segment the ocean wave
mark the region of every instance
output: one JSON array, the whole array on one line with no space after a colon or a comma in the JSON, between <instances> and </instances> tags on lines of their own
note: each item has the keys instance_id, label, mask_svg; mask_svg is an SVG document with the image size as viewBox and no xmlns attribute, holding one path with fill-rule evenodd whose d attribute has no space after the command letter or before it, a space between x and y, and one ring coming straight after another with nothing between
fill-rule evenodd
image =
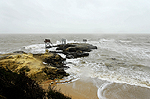
<instances>
[{"instance_id":1,"label":"ocean wave","mask_svg":"<svg viewBox=\"0 0 150 99\"><path fill-rule=\"evenodd\" d=\"M111 84L112 83L104 83L98 88L97 93L97 95L99 99L106 99L104 90L107 86Z\"/></svg>"},{"instance_id":2,"label":"ocean wave","mask_svg":"<svg viewBox=\"0 0 150 99\"><path fill-rule=\"evenodd\" d=\"M86 42L94 45L98 47L98 49L91 52L90 53L89 57L73 59L68 59L66 60L67 66L71 67L66 70L65 71L71 75L68 79L74 80L84 76L93 78L97 78L102 80L106 80L110 82L121 83L126 83L128 84L141 86L145 87L150 88L150 74L147 72L141 67L135 66L137 65L131 65L135 62L137 62L137 64L145 64L145 62L141 63L143 59L144 60L147 60L146 61L150 59L150 54L146 52L150 52L150 50L146 48L142 48L138 46L135 46L123 44L118 43L115 39L101 39L97 41L88 41ZM22 48L25 52L36 53L44 53L45 51L45 44L35 44L31 45L25 46ZM73 40L69 41L66 42L71 43L75 41ZM56 48L51 48L48 50L56 50ZM60 54L64 59L66 56L62 54ZM57 41L56 44L61 44L61 42ZM123 41L123 43L127 43L125 42ZM3 54L1 51L0 54L2 53ZM109 65L106 64L108 63Z\"/></svg>"},{"instance_id":3,"label":"ocean wave","mask_svg":"<svg viewBox=\"0 0 150 99\"><path fill-rule=\"evenodd\" d=\"M75 64L70 64L67 66L71 67L65 71L71 74L76 75L78 76L76 77L82 78L86 77L95 78L103 80L110 82L121 83L125 83L127 84L140 86L150 88L150 74L144 70L148 68L149 67L137 66L139 65L128 66L122 67L118 66L113 65L109 67L106 66L105 63L101 63L91 62L93 61L88 62L86 58L78 59L70 60ZM127 64L122 64L125 65Z\"/></svg>"},{"instance_id":4,"label":"ocean wave","mask_svg":"<svg viewBox=\"0 0 150 99\"><path fill-rule=\"evenodd\" d=\"M45 51L45 45L43 44L34 44L32 45L24 46L23 45L22 50L28 53L35 53L33 54L38 53L44 53Z\"/></svg>"},{"instance_id":5,"label":"ocean wave","mask_svg":"<svg viewBox=\"0 0 150 99\"><path fill-rule=\"evenodd\" d=\"M129 43L133 41L129 41L119 40L119 42L125 43Z\"/></svg>"}]
</instances>

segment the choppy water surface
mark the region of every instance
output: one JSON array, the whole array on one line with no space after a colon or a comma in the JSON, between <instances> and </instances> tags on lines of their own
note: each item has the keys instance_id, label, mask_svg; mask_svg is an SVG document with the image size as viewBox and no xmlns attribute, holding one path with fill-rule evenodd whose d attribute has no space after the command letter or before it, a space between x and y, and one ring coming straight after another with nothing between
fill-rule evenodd
<instances>
[{"instance_id":1,"label":"choppy water surface","mask_svg":"<svg viewBox=\"0 0 150 99\"><path fill-rule=\"evenodd\" d=\"M37 53L44 53L45 49L44 42L43 42L45 38L50 38L53 43L60 43L61 38L66 38L68 43L69 42L82 42L83 37L88 39L88 43L92 44L98 47L98 49L91 51L89 57L88 57L73 59L67 59L67 62L72 62L72 64L67 64L70 68L65 71L71 74L70 78L74 80L78 79L91 78L91 80L95 85L98 89L97 94L100 99L106 98L117 99L127 99L131 98L138 99L142 99L150 97L149 93L150 91L150 38L149 40L150 35L144 35L140 34L136 35L95 35L97 34L89 35L84 35L79 34L73 35L66 35L68 34L63 35L55 34L51 35L45 34L46 35L39 34L23 35L19 35L15 34L17 35L0 35L0 53L5 53L12 52L18 50L22 50L26 52ZM48 49L51 50L55 50L53 49Z\"/></svg>"}]
</instances>

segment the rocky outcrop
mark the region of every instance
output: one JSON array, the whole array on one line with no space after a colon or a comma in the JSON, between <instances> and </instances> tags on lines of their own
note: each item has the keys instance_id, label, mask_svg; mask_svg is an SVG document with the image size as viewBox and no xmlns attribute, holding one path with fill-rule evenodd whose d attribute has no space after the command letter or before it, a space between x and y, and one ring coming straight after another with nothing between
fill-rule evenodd
<instances>
[{"instance_id":1,"label":"rocky outcrop","mask_svg":"<svg viewBox=\"0 0 150 99\"><path fill-rule=\"evenodd\" d=\"M15 72L19 74L24 74L30 78L39 82L41 82L50 79L61 78L68 75L64 70L63 68L56 68L57 66L59 67L63 67L63 60L64 60L60 55L52 53L38 54L35 55L31 54L28 53L28 54L21 52L17 53L5 54L0 55L0 66L1 66L7 70L12 70L10 71ZM45 62L45 64L42 63Z\"/></svg>"},{"instance_id":2,"label":"rocky outcrop","mask_svg":"<svg viewBox=\"0 0 150 99\"><path fill-rule=\"evenodd\" d=\"M66 58L70 59L74 58L83 57L89 56L89 53L81 52L66 52L64 53L66 56Z\"/></svg>"},{"instance_id":3,"label":"rocky outcrop","mask_svg":"<svg viewBox=\"0 0 150 99\"><path fill-rule=\"evenodd\" d=\"M33 54L33 56L37 58L38 59L39 59L44 62L53 67L62 68L67 67L63 65L65 64L63 64L65 60L64 58L63 58L59 55L55 53L46 53L44 54Z\"/></svg>"},{"instance_id":4,"label":"rocky outcrop","mask_svg":"<svg viewBox=\"0 0 150 99\"><path fill-rule=\"evenodd\" d=\"M10 70L19 74L23 74L34 80L41 82L46 80L58 78L59 79L65 76L66 76L70 75L68 74L64 71L64 68L69 68L64 65L64 62L66 60L59 55L55 53L48 52L48 50L43 54L36 54L26 53L22 51L16 51L13 53L5 54L1 54L0 57L0 66L6 69L6 70ZM57 45L57 50L62 50L62 53L66 55L66 58L75 58L88 56L90 51L93 49L97 49L97 47L90 44L84 43L70 43L63 45L64 44Z\"/></svg>"},{"instance_id":5,"label":"rocky outcrop","mask_svg":"<svg viewBox=\"0 0 150 99\"><path fill-rule=\"evenodd\" d=\"M89 55L89 53L86 53L92 51L92 49L97 49L97 47L87 43L70 43L66 44L65 45L63 44L57 45L58 48L55 50L62 50L63 52L66 56L66 58L73 58L84 57Z\"/></svg>"},{"instance_id":6,"label":"rocky outcrop","mask_svg":"<svg viewBox=\"0 0 150 99\"><path fill-rule=\"evenodd\" d=\"M97 49L97 47L92 45L93 44L83 43L70 43L66 44L65 45L63 44L57 45L58 48L55 50L60 50L69 51L83 51L90 52L92 48L93 49ZM69 50L69 49L70 49L71 50Z\"/></svg>"}]
</instances>

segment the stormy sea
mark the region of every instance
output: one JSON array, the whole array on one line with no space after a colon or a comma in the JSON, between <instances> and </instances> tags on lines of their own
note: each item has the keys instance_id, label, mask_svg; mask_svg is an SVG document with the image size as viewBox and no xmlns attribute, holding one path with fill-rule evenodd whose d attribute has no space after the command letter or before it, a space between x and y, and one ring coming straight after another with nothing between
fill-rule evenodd
<instances>
[{"instance_id":1,"label":"stormy sea","mask_svg":"<svg viewBox=\"0 0 150 99\"><path fill-rule=\"evenodd\" d=\"M98 47L90 52L88 57L85 57L73 59L67 59L65 64L71 68L64 70L71 75L65 79L71 82L75 82L80 79L86 82L90 82L98 89L96 94L99 99L148 99L150 96L150 38L150 34L0 34L0 54L11 53L15 51L24 51L28 53L45 53L45 48L44 39L49 38L54 45L61 43L61 39L64 38L67 40L67 43L71 43L75 42L82 43L88 43ZM87 42L83 42L83 39L87 39ZM50 48L49 51L56 49L54 48ZM61 56L65 58L65 55L61 55Z\"/></svg>"}]
</instances>

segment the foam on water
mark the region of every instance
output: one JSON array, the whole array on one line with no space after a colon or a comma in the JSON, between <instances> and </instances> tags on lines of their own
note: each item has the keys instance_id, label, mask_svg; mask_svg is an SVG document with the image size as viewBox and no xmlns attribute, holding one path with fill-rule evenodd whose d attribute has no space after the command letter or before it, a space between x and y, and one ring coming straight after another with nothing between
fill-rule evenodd
<instances>
[{"instance_id":1,"label":"foam on water","mask_svg":"<svg viewBox=\"0 0 150 99\"><path fill-rule=\"evenodd\" d=\"M97 91L97 95L99 99L106 99L105 95L103 94L105 94L104 89L111 83L105 83L103 84L99 87Z\"/></svg>"},{"instance_id":2,"label":"foam on water","mask_svg":"<svg viewBox=\"0 0 150 99\"><path fill-rule=\"evenodd\" d=\"M133 41L129 41L119 40L120 42L127 43L131 42Z\"/></svg>"},{"instance_id":3,"label":"foam on water","mask_svg":"<svg viewBox=\"0 0 150 99\"><path fill-rule=\"evenodd\" d=\"M4 54L4 52L0 52L0 54Z\"/></svg>"},{"instance_id":4,"label":"foam on water","mask_svg":"<svg viewBox=\"0 0 150 99\"><path fill-rule=\"evenodd\" d=\"M25 51L27 52L34 53L45 53L45 44L32 44L34 45L25 46L21 49ZM50 51L56 51L56 47L52 47L52 48L47 49ZM57 44L52 44L55 46Z\"/></svg>"},{"instance_id":5,"label":"foam on water","mask_svg":"<svg viewBox=\"0 0 150 99\"><path fill-rule=\"evenodd\" d=\"M78 79L82 76L90 77L93 78L97 78L102 80L106 80L110 82L122 83L126 83L128 84L142 86L150 88L150 74L147 72L142 68L135 65L131 66L131 64L127 63L125 63L125 61L132 60L143 59L150 59L150 58L149 54L146 54L146 51L150 51L149 49L140 48L139 46L135 46L127 45L124 43L129 43L132 41L121 41L121 43L120 43L114 39L101 39L98 41L90 41L86 42L97 46L99 48L98 49L91 52L89 57L73 59L68 59L66 60L67 66L69 66L71 68L64 70L71 75L69 79ZM45 51L45 45L43 44L33 44L35 45L24 46L24 50L28 51L26 52L37 53L44 53ZM120 60L115 60L117 61L108 60L107 62L107 58L112 57L115 53L117 56L120 55ZM56 48L51 48L48 50L52 51L57 49ZM107 50L109 51L109 53L103 52L100 51ZM69 41L66 42L70 43L72 43L75 41L73 40ZM64 59L66 56L62 54L60 54ZM58 41L55 43L59 44L62 43ZM101 54L106 54L106 56L101 56ZM119 62L123 64L124 65L119 65ZM107 55L108 53L108 57Z\"/></svg>"},{"instance_id":6,"label":"foam on water","mask_svg":"<svg viewBox=\"0 0 150 99\"><path fill-rule=\"evenodd\" d=\"M150 58L150 56L145 53L149 51L150 51L150 49L138 46L132 46L125 43L123 44L118 43L118 42L113 39L114 40L103 40L103 39L99 41L100 43L100 47L99 45L100 48L109 50L114 51L123 55L124 56L129 57L133 57L141 59L145 59ZM103 42L106 41L108 42Z\"/></svg>"},{"instance_id":7,"label":"foam on water","mask_svg":"<svg viewBox=\"0 0 150 99\"><path fill-rule=\"evenodd\" d=\"M89 57L73 59L68 59L66 60L67 66L71 67L65 70L65 71L71 75L67 77L69 78L65 78L64 80L69 81L75 81L81 78L82 77L88 77L95 78L108 81L108 82L123 83L145 87L150 88L150 74L148 68L149 70L148 66L145 70L145 67L149 65L150 54L146 53L150 51L150 49L146 46L141 47L141 46L134 45L132 41L118 40L118 41L114 39L101 39L98 41L90 41L86 42L97 46L98 48L97 50L93 50L90 54ZM25 52L38 53L44 53L45 51L45 44L32 44L34 45L24 46L23 48ZM104 83L104 86L98 87L98 93L100 93L99 97L104 98L101 92L102 89L108 85ZM56 48L51 48L48 50L52 51L56 50ZM73 40L69 41L67 41L67 43L71 43L75 41ZM66 56L62 54L60 54L64 59ZM62 43L58 41L55 43L59 44Z\"/></svg>"},{"instance_id":8,"label":"foam on water","mask_svg":"<svg viewBox=\"0 0 150 99\"><path fill-rule=\"evenodd\" d=\"M63 80L70 81L75 81L81 78L87 77L92 78L98 79L99 80L106 81L108 82L101 84L93 82L98 85L96 85L98 89L97 93L98 97L104 99L105 97L103 93L104 89L112 83L114 82L117 83L122 83L150 88L150 59L150 48L149 37L145 36L141 37L132 36L125 37L127 36L120 36L118 39L117 36L113 37L109 36L107 37L103 36L105 37L101 37L98 39L89 37L89 40L86 42L95 45L99 48L90 52L90 53L88 57L73 59L68 59L66 60L67 66L71 67L65 70L65 71L71 75L66 78ZM20 45L19 48L17 45L17 50L22 50L28 53L44 53L45 51L45 44L32 44L37 42L39 40L35 39L36 42L29 43L33 45L23 46L23 48L19 49ZM9 50L4 51L6 52L1 51L0 54L3 54L9 52L14 51L14 49L5 48ZM71 43L75 42L76 43L81 43L78 41L72 40L68 40L67 43ZM49 51L53 51L57 49L54 48L50 48ZM56 44L61 44L61 42L56 40ZM62 54L60 54L64 59L66 56Z\"/></svg>"},{"instance_id":9,"label":"foam on water","mask_svg":"<svg viewBox=\"0 0 150 99\"><path fill-rule=\"evenodd\" d=\"M97 78L102 80L106 80L110 82L122 83L126 83L128 84L141 86L145 87L150 88L150 78L149 74L148 74L145 72L139 70L139 71L129 68L119 67L121 68L115 68L115 70L114 71L110 70L105 66L97 65L98 64L87 63L89 64L85 64L84 66L80 64L76 64L76 66L70 65L70 66L68 65L70 68L65 71L67 72L74 75L78 75L77 77L85 76L86 77ZM78 66L79 65L81 66Z\"/></svg>"},{"instance_id":10,"label":"foam on water","mask_svg":"<svg viewBox=\"0 0 150 99\"><path fill-rule=\"evenodd\" d=\"M74 82L80 79L80 78L75 75L70 75L66 77L65 77L61 80L58 82L62 84Z\"/></svg>"},{"instance_id":11,"label":"foam on water","mask_svg":"<svg viewBox=\"0 0 150 99\"><path fill-rule=\"evenodd\" d=\"M36 53L44 53L45 51L45 45L43 44L32 44L34 45L25 46L21 49L25 51L25 52Z\"/></svg>"},{"instance_id":12,"label":"foam on water","mask_svg":"<svg viewBox=\"0 0 150 99\"><path fill-rule=\"evenodd\" d=\"M137 47L131 47L123 45L121 45L114 43L117 41L110 39L112 40L100 40L103 42L107 42L107 44L99 44L99 42L93 41L89 41L89 43L94 44L97 46L98 46L98 50L93 50L96 52L91 52L89 57L85 58L84 58L69 60L66 61L70 61L76 65L69 65L70 68L66 70L66 72L76 74L74 75L78 75L78 77L84 76L93 78L97 78L102 80L106 80L110 82L121 83L127 83L127 84L140 86L150 88L150 73L145 70L150 68L146 67L148 68L142 67L145 65L140 64L140 62L136 64L133 64L132 60L135 60L130 58L135 57L136 57L140 59L149 59L145 53L141 48ZM116 55L120 55L120 60L118 60L114 59L113 61L111 60L106 61L99 53L100 50L103 50L107 48L109 51L113 52L111 51L116 52L112 54L118 53L120 53ZM107 55L106 60L107 58L107 57L111 57ZM113 45L111 44L108 43L113 43ZM129 54L130 55L132 56L129 57ZM128 56L128 57L124 57L124 56ZM129 61L127 60L131 60L131 62ZM110 55L110 53L108 54ZM129 59L126 59L127 58ZM128 63L125 63L126 62Z\"/></svg>"}]
</instances>

